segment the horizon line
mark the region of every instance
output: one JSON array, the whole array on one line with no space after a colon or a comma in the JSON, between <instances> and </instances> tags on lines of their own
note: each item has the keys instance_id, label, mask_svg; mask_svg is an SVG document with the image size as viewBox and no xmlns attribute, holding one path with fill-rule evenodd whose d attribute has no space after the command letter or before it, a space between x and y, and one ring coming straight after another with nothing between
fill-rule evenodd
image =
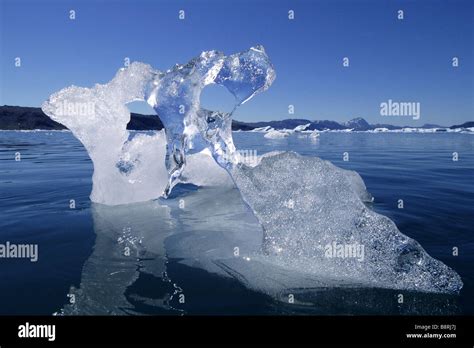
<instances>
[{"instance_id":1,"label":"horizon line","mask_svg":"<svg viewBox=\"0 0 474 348\"><path fill-rule=\"evenodd\" d=\"M291 120L299 120L313 122L320 121L324 121L335 122L343 126L345 122L347 122L358 119L362 119L370 125L388 125L401 128L409 126L399 126L388 123L370 123L363 117L358 116L350 119L346 121L337 121L329 119L313 119L297 117L293 118L289 118L275 119L267 121L263 120L251 121L240 121L236 119L232 118L233 121L250 124L254 123L271 122L275 122ZM41 106L31 106L13 105L9 105L5 104L0 106L1 107L10 107L27 108L31 108L40 109L42 112ZM135 112L130 110L130 114L133 114L147 117L148 116L155 117L160 115L156 114L144 114ZM423 124L422 126L410 126L412 128L418 128L427 125L434 125L439 126L445 128L450 128L434 123L428 123ZM394 117L401 117L410 118L406 116L384 116L389 118ZM474 122L474 120L467 120L460 124L471 122Z\"/></svg>"}]
</instances>

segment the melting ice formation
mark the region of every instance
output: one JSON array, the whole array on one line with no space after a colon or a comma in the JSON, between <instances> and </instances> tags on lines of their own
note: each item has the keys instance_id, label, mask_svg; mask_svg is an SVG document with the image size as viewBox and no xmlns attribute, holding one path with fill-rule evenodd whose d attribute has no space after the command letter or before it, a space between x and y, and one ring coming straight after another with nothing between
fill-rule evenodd
<instances>
[{"instance_id":1,"label":"melting ice formation","mask_svg":"<svg viewBox=\"0 0 474 348\"><path fill-rule=\"evenodd\" d=\"M430 257L418 243L400 232L391 220L370 210L366 204L372 200L357 172L344 170L318 158L304 157L292 152L266 154L260 157L258 162L248 166L241 159L233 143L231 128L231 114L200 108L200 94L207 85L216 84L224 86L235 96L235 108L269 88L275 78L275 71L262 46L257 46L243 52L227 56L217 51L207 51L184 65L178 65L165 72L154 70L150 65L136 62L118 72L112 81L104 85L97 84L92 88L68 87L52 95L42 106L43 111L53 119L69 128L85 147L94 164L92 201L112 205L151 200L161 196L167 197L177 182L190 182L200 186L235 185L258 219L264 231L263 251L252 256L255 261L313 276L323 275L343 284L351 283L369 286L443 293L456 293L463 287L459 275L441 262ZM126 104L138 100L148 102L155 110L166 130L150 134L133 134L125 130L131 116ZM349 246L364 245L364 257L328 257L327 246ZM246 268L234 260L221 261L221 264L239 274L245 274Z\"/></svg>"}]
</instances>

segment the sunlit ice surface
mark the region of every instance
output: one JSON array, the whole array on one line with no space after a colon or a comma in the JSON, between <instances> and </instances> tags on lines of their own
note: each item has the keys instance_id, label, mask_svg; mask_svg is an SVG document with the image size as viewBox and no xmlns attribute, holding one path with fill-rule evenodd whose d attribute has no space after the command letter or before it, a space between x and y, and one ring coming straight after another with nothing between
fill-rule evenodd
<instances>
[{"instance_id":1,"label":"sunlit ice surface","mask_svg":"<svg viewBox=\"0 0 474 348\"><path fill-rule=\"evenodd\" d=\"M442 293L457 293L463 285L459 275L441 262L430 257L416 241L402 234L390 219L370 209L371 198L359 173L340 169L327 161L290 152L277 152L261 156L252 164L244 163L234 145L231 129L232 114L201 109L199 100L202 90L211 83L224 85L235 97L235 108L270 87L276 75L263 47L258 46L229 57L217 51L204 52L186 64L162 72L142 63L132 63L129 67L120 70L111 82L91 88L69 87L54 94L43 105L43 111L56 121L65 125L82 142L94 164L92 202L114 206L169 197L175 185L181 182L207 187L235 187L245 205L249 207L258 221L262 232L259 247L244 257L216 260L213 264L240 279L248 286L276 296L286 287L335 287L348 285ZM166 130L150 134L133 135L125 128L131 117L125 104L139 100L147 101L155 110ZM199 207L198 211L214 203L215 197L208 197ZM353 245L355 255L339 254L338 245L348 252ZM77 105L93 105L88 110Z\"/></svg>"}]
</instances>

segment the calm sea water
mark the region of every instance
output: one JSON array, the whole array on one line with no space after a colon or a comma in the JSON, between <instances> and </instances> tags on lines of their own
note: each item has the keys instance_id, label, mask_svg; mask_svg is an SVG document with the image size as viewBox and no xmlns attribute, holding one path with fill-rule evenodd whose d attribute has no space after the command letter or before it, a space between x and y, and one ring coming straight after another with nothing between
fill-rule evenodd
<instances>
[{"instance_id":1,"label":"calm sea water","mask_svg":"<svg viewBox=\"0 0 474 348\"><path fill-rule=\"evenodd\" d=\"M186 185L176 188L171 199L114 207L90 203L92 164L81 144L69 132L24 132L0 131L0 242L39 244L39 260L34 263L24 259L0 259L0 314L225 314L474 314L474 136L470 134L409 134L325 133L316 141L295 136L280 140L268 140L258 133L234 133L235 143L239 149L257 150L258 154L276 150L292 150L304 155L317 156L331 161L341 167L358 171L375 199L373 209L391 218L402 232L420 242L427 252L457 271L463 279L464 287L459 296L454 296L404 292L405 301L402 305L397 302L399 291L383 289L292 289L298 296L299 302L291 305L281 298L250 289L243 281L224 273L217 260L228 256L235 244L249 251L257 251L262 238L261 229L235 189L224 188L204 189ZM180 209L179 200L186 196L186 209ZM404 208L399 210L396 202L403 198ZM452 152L459 153L459 161L452 161ZM453 247L459 248L459 256L452 256ZM15 161L15 152L21 152L21 161ZM349 161L343 161L343 152L349 153ZM75 199L75 209L70 209L70 199Z\"/></svg>"}]
</instances>

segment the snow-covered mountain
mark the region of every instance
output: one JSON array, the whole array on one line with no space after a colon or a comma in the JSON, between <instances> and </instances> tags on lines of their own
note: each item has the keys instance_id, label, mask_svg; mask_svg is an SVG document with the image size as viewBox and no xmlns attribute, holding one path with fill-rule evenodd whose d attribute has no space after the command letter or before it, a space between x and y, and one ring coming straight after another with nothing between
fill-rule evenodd
<instances>
[{"instance_id":1,"label":"snow-covered mountain","mask_svg":"<svg viewBox=\"0 0 474 348\"><path fill-rule=\"evenodd\" d=\"M351 129L357 131L364 131L369 130L374 128L364 119L360 117L358 117L343 123L343 124L346 128Z\"/></svg>"}]
</instances>

